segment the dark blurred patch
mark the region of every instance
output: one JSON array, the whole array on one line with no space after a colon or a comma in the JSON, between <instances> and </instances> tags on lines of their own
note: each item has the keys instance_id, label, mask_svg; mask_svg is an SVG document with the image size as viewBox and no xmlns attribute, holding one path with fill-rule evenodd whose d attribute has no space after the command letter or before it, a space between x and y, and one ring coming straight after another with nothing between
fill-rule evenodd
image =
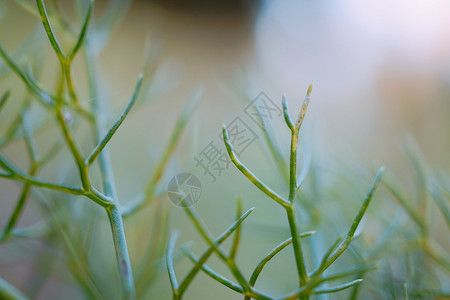
<instances>
[{"instance_id":1,"label":"dark blurred patch","mask_svg":"<svg viewBox=\"0 0 450 300\"><path fill-rule=\"evenodd\" d=\"M145 2L152 2L157 3L162 6L168 9L180 12L199 13L209 14L224 13L231 13L241 15L245 15L250 16L255 14L258 10L260 6L262 1L258 0L139 0Z\"/></svg>"}]
</instances>

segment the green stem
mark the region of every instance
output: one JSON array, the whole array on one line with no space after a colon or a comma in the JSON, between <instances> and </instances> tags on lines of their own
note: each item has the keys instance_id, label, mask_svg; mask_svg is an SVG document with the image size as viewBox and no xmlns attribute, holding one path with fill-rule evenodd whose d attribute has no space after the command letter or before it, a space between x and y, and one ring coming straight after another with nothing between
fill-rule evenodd
<instances>
[{"instance_id":1,"label":"green stem","mask_svg":"<svg viewBox=\"0 0 450 300\"><path fill-rule=\"evenodd\" d=\"M295 209L293 205L292 207L286 208L286 212L288 219L290 229L291 233L292 241L296 263L298 273L300 282L300 287L304 286L307 281L307 276L304 258L300 240L295 213Z\"/></svg>"},{"instance_id":2,"label":"green stem","mask_svg":"<svg viewBox=\"0 0 450 300\"><path fill-rule=\"evenodd\" d=\"M302 122L297 122L298 127L291 127L290 165L289 198L288 198L290 205L285 207L291 233L292 241L298 274L299 276L300 288L306 284L308 279L306 270L305 261L301 245L295 211L294 200L296 195L297 187L297 152L298 136L299 128ZM307 296L302 298L307 299Z\"/></svg>"},{"instance_id":3,"label":"green stem","mask_svg":"<svg viewBox=\"0 0 450 300\"><path fill-rule=\"evenodd\" d=\"M81 188L58 184L38 179L34 177L28 175L24 173L18 169L2 155L0 153L0 166L8 173L0 172L0 177L10 178L16 180L22 181L37 186L49 189L65 192L70 194L79 195L86 195L87 193Z\"/></svg>"},{"instance_id":4,"label":"green stem","mask_svg":"<svg viewBox=\"0 0 450 300\"><path fill-rule=\"evenodd\" d=\"M267 263L273 258L281 251L285 248L292 243L292 238L288 238L288 239L279 244L262 259L254 270L249 281L251 287L254 287L259 276L262 271ZM315 233L315 231L311 231L300 234L300 238L302 238L307 237ZM246 296L243 300L250 300L250 296Z\"/></svg>"},{"instance_id":5,"label":"green stem","mask_svg":"<svg viewBox=\"0 0 450 300\"><path fill-rule=\"evenodd\" d=\"M113 238L118 266L124 295L124 299L135 299L135 292L134 281L128 252L123 223L123 220L119 209L117 204L107 207L106 209L110 222Z\"/></svg>"},{"instance_id":6,"label":"green stem","mask_svg":"<svg viewBox=\"0 0 450 300\"><path fill-rule=\"evenodd\" d=\"M266 185L257 177L244 165L240 161L237 157L236 153L234 151L233 147L229 138L228 132L224 124L222 130L225 145L230 158L235 166L260 190L272 199L285 208L289 206L289 203L269 187Z\"/></svg>"},{"instance_id":7,"label":"green stem","mask_svg":"<svg viewBox=\"0 0 450 300\"><path fill-rule=\"evenodd\" d=\"M1 299L12 300L24 300L28 299L22 292L12 285L0 277L0 297Z\"/></svg>"},{"instance_id":8,"label":"green stem","mask_svg":"<svg viewBox=\"0 0 450 300\"><path fill-rule=\"evenodd\" d=\"M78 101L75 90L71 74L71 61L65 60L61 62L63 73L63 75L66 80L66 84L67 86L70 99L73 103L77 103Z\"/></svg>"},{"instance_id":9,"label":"green stem","mask_svg":"<svg viewBox=\"0 0 450 300\"><path fill-rule=\"evenodd\" d=\"M79 148L68 126L67 125L63 115L62 108L58 106L56 109L56 116L64 137L65 141L71 152L74 158L77 165L80 176L81 182L84 190L89 191L91 190L91 186L87 167L84 161L83 157Z\"/></svg>"},{"instance_id":10,"label":"green stem","mask_svg":"<svg viewBox=\"0 0 450 300\"><path fill-rule=\"evenodd\" d=\"M27 182L24 185L18 201L14 210L3 232L0 236L0 242L4 241L8 239L22 212L27 199L31 188L31 184ZM30 176L34 176L36 174L38 167L36 164L32 164L31 169L30 167L29 174Z\"/></svg>"},{"instance_id":11,"label":"green stem","mask_svg":"<svg viewBox=\"0 0 450 300\"><path fill-rule=\"evenodd\" d=\"M201 266L205 264L207 260L219 245L225 241L241 224L253 210L253 208L251 208L238 219L224 232L217 238L213 242L207 250L202 254L193 268L189 272L181 283L179 287L178 292L181 297L195 276L201 268Z\"/></svg>"},{"instance_id":12,"label":"green stem","mask_svg":"<svg viewBox=\"0 0 450 300\"><path fill-rule=\"evenodd\" d=\"M107 197L111 198L113 204L109 207L105 207L109 218L115 249L117 263L119 271L120 279L125 299L135 299L135 288L131 265L126 240L123 222L123 217L120 211L114 180L111 159L107 145L99 154L99 163L101 174L104 193ZM96 133L96 144L99 144L103 137L102 134L106 122L102 117L102 103L99 103L103 97L99 97L99 70L98 59L89 55L86 50L85 55L89 78L89 82L91 98L98 100L94 102L93 108L96 118L94 129Z\"/></svg>"},{"instance_id":13,"label":"green stem","mask_svg":"<svg viewBox=\"0 0 450 300\"><path fill-rule=\"evenodd\" d=\"M195 209L191 206L189 206L184 209L193 223L197 230L207 243L212 247L219 257L228 267L230 271L238 282L242 287L245 292L252 290L249 284L236 264L234 260L227 255L218 244L216 244L211 234L207 229L205 225ZM246 212L246 214L250 213L254 209L251 209Z\"/></svg>"}]
</instances>

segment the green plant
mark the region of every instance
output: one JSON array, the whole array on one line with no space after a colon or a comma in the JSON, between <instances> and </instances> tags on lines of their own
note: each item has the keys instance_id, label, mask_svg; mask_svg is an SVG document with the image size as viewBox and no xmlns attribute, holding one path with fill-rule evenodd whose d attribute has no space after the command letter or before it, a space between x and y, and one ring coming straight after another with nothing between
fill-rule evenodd
<instances>
[{"instance_id":1,"label":"green plant","mask_svg":"<svg viewBox=\"0 0 450 300\"><path fill-rule=\"evenodd\" d=\"M114 28L131 1L111 0L99 6L90 0L69 2L53 0L15 0L0 7L16 4L38 20L38 25L16 50L7 51L7 43L0 44L0 204L13 204L10 210L1 208L0 249L0 270L6 277L0 279L0 299L29 299L47 297L48 290L41 292L48 282L57 282L60 297L68 297L68 290L75 299L139 299L160 298L168 292L174 299L207 298L203 280L217 282L213 292L224 290L244 299L445 299L449 297L450 267L448 246L450 179L446 171L432 169L411 144L405 149L410 168L404 173L378 170L367 193L366 188L373 174L349 167L347 154L329 159L314 152L314 158L308 155L312 148L299 133L305 117L311 91L310 86L296 121L291 119L284 96L282 102L284 122L289 130L290 146L280 148L278 144L283 136L275 121L270 124L259 114L265 144L251 153L256 162L269 170L270 161L263 156L268 153L274 164L273 177L249 167L253 162L245 156L237 156L227 129L223 128L224 145L232 165L256 187L255 192L274 201L266 203L275 219L255 216L265 209L266 202L257 202L257 208L243 209L252 199L252 191L236 188L243 195L236 200L236 215L232 224L216 236L214 225L223 226L220 211L201 212L206 201L180 209L207 247L200 254L196 253L201 243L185 243L177 247L177 242L190 234L188 227L181 234L172 227L179 227L183 219L170 220L170 216L178 216L160 190L167 186L168 167L201 93L195 92L179 116L165 147L154 139L151 150L161 151L155 162L150 164L151 173L138 188L138 171L130 169L131 187L119 180L124 170L117 167L118 159L108 149L131 148L127 143L116 144L125 121L144 104L157 68L156 57L149 51L129 100L121 111L115 112L100 58ZM232 191L227 181L224 194L218 182L209 201L222 208L228 206ZM22 283L13 277L22 262L31 274ZM129 201L119 193L125 189L132 194ZM262 254L258 262L247 256L254 253ZM68 16L67 6L73 4L74 14ZM12 267L11 278L5 266ZM212 217L218 224L208 225ZM409 172L414 176L408 185ZM45 57L49 49L52 57Z\"/></svg>"},{"instance_id":2,"label":"green plant","mask_svg":"<svg viewBox=\"0 0 450 300\"><path fill-rule=\"evenodd\" d=\"M404 249L405 273L401 279L402 283L400 287L393 286L394 294L400 291L405 298L411 297L418 298L446 298L450 297L450 291L445 287L450 271L449 251L445 247L443 240L436 239L433 227L438 214L442 215L443 221L439 231L448 232L450 228L450 217L448 205L449 193L445 191L445 184L440 183L441 179L445 179L445 174L436 175L428 166L416 145L410 141L405 148L405 153L413 174L415 189L407 192L398 178L391 173L381 181L402 211L406 212L408 218L404 225L405 231L399 246ZM433 208L439 211L433 214L433 218L430 217Z\"/></svg>"},{"instance_id":3,"label":"green plant","mask_svg":"<svg viewBox=\"0 0 450 300\"><path fill-rule=\"evenodd\" d=\"M57 236L61 239L63 251L70 271L88 298L97 299L107 298L108 292L100 289L89 266L88 252L91 247L93 221L97 212L96 207L88 207L89 221L76 221L76 208L80 206L73 198L87 198L104 210L109 220L121 289L125 299L134 299L136 294L134 273L137 273L138 296L145 292L154 269L133 271L126 239L124 220L155 201L156 188L181 136L186 123L200 96L197 92L179 117L167 146L145 188L134 201L125 206L120 204L108 148L108 144L136 103L143 86L143 74L139 75L131 97L121 114L111 126L110 116L104 113L110 105L102 95L99 56L115 22L126 8L128 1L110 2L100 22L94 24L90 21L93 14L94 0L88 1L87 7L79 0L76 6L83 16L80 32L74 35L71 24L65 19L57 2L46 6L43 0L36 0L37 11L31 7L28 2L18 0L17 3L38 16L41 20L47 37L58 59L60 71L56 71L56 88L53 93L43 87L36 75L43 66L40 59L35 59L35 66L23 68L0 43L0 56L5 63L25 85L27 94L17 113L0 140L0 149L6 148L17 140L24 140L29 160L28 171L24 171L4 154L0 154L0 177L23 183L14 209L5 227L0 233L0 243L5 243L14 238L22 237L39 239ZM68 153L74 162L79 184L41 179L38 173L61 152ZM157 231L153 239L154 244L149 246L142 262L147 267L159 258L166 238L163 230L167 223L167 209L159 205L156 211L158 215L153 224ZM81 101L72 77L72 66L77 55L83 49L91 102ZM44 221L25 228L17 228L17 223L29 198L33 198L42 207ZM37 143L34 137L50 125L59 128L62 139L52 132L53 145L41 156L42 143ZM82 126L87 126L95 143L87 156L77 134ZM54 27L60 29L69 39L75 35L75 41L70 51L64 51L55 34ZM8 298L25 298L17 290L1 279L0 284L0 294ZM15 93L8 90L0 97L0 110L6 109L11 98L16 98ZM33 121L33 114L43 108L45 116L45 125ZM40 103L40 109L35 104L35 99ZM110 285L109 292L114 294L114 290ZM94 167L98 165L99 177ZM68 203L59 198L69 198ZM48 193L44 190L63 193Z\"/></svg>"},{"instance_id":4,"label":"green plant","mask_svg":"<svg viewBox=\"0 0 450 300\"><path fill-rule=\"evenodd\" d=\"M240 236L239 226L251 212L253 208L242 214L240 202L238 200L237 217L235 223L216 239L211 235L195 209L189 205L185 209L187 215L209 247L199 258L183 246L183 251L194 264L194 266L182 282L178 284L173 265L173 255L178 234L173 233L169 242L167 254L167 265L174 299L180 299L195 275L201 269L213 279L233 290L244 295L246 299L308 299L310 295L333 293L352 287L360 283L362 279L356 279L343 284L332 287L320 287L323 283L359 274L370 266L362 264L353 269L331 274L323 275L327 270L341 255L348 247L354 238L356 230L366 211L381 177L384 167L379 169L365 198L358 212L346 234L339 237L328 249L318 265L311 272L307 268L301 238L312 234L315 232L300 233L296 212L296 203L297 193L301 186L297 173L297 148L300 128L303 122L310 99L312 86L310 86L296 122L292 122L288 112L286 100L283 96L282 102L285 122L291 133L289 168L289 192L287 198L281 196L265 184L244 165L238 158L230 141L226 127L223 127L223 138L230 159L243 175L267 196L273 200L285 210L290 230L291 237L279 245L262 259L253 272L251 278L247 280L236 263L235 256L239 246ZM253 287L265 264L269 261L284 248L291 244L293 245L295 263L297 268L299 289L281 297L275 298ZM206 265L206 261L213 252L225 263L237 282L237 284L214 271ZM220 245L226 239L235 231L230 253L225 252ZM267 133L266 138L270 145L271 153L277 153L271 139ZM283 159L276 159L281 167Z\"/></svg>"}]
</instances>

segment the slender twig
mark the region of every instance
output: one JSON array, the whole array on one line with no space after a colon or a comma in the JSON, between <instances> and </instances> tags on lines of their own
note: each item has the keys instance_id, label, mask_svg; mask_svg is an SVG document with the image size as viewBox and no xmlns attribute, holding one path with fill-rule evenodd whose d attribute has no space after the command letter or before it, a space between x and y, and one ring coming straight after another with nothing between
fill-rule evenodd
<instances>
[{"instance_id":1,"label":"slender twig","mask_svg":"<svg viewBox=\"0 0 450 300\"><path fill-rule=\"evenodd\" d=\"M329 258L321 264L321 266L314 272L312 276L318 276L334 262L347 248L354 237L355 232L363 217L373 196L374 192L378 185L381 179L381 176L384 170L384 165L377 172L369 190L361 206L359 211L354 220L352 224L344 238L340 243L333 251L329 256Z\"/></svg>"},{"instance_id":2,"label":"slender twig","mask_svg":"<svg viewBox=\"0 0 450 300\"><path fill-rule=\"evenodd\" d=\"M411 204L407 199L403 192L401 192L397 185L394 185L392 178L388 178L390 179L383 179L383 184L391 193L401 206L402 206L412 219L419 227L422 231L426 231L426 226L424 221L420 215L419 215Z\"/></svg>"},{"instance_id":3,"label":"slender twig","mask_svg":"<svg viewBox=\"0 0 450 300\"><path fill-rule=\"evenodd\" d=\"M231 247L229 253L229 257L234 260L236 256L239 247L241 232L241 226L239 226L234 234L234 238L233 238ZM238 220L242 214L242 200L239 196L236 201L236 219Z\"/></svg>"},{"instance_id":4,"label":"slender twig","mask_svg":"<svg viewBox=\"0 0 450 300\"><path fill-rule=\"evenodd\" d=\"M316 294L333 293L349 288L363 281L363 279L357 279L350 282L336 286L332 287L322 288L314 289L312 292L312 294Z\"/></svg>"},{"instance_id":5,"label":"slender twig","mask_svg":"<svg viewBox=\"0 0 450 300\"><path fill-rule=\"evenodd\" d=\"M251 290L250 285L244 277L242 273L237 266L234 260L229 257L222 249L219 245L215 244L211 234L207 229L205 225L195 209L191 206L187 206L185 209L186 213L193 223L195 227L200 234L207 243L214 248L214 250L222 261L226 264L235 278L238 282L243 288L246 292ZM250 209L245 213L249 213L254 209Z\"/></svg>"},{"instance_id":6,"label":"slender twig","mask_svg":"<svg viewBox=\"0 0 450 300\"><path fill-rule=\"evenodd\" d=\"M173 232L170 237L166 256L166 263L170 281L174 297L174 299L179 299L180 297L179 287L176 276L173 264L173 253L175 248L176 242L179 236L178 232Z\"/></svg>"},{"instance_id":7,"label":"slender twig","mask_svg":"<svg viewBox=\"0 0 450 300\"><path fill-rule=\"evenodd\" d=\"M11 94L11 93L9 90L5 92L0 98L0 111L2 110L4 105L5 105Z\"/></svg>"},{"instance_id":8,"label":"slender twig","mask_svg":"<svg viewBox=\"0 0 450 300\"><path fill-rule=\"evenodd\" d=\"M105 147L113 136L123 122L133 106L137 100L143 78L143 74L139 74L137 82L133 94L124 110L120 116L113 125L108 131L95 148L86 160L85 165L89 166L93 163L100 153Z\"/></svg>"},{"instance_id":9,"label":"slender twig","mask_svg":"<svg viewBox=\"0 0 450 300\"><path fill-rule=\"evenodd\" d=\"M264 300L273 300L275 299L266 294L251 287L247 292L239 285L226 278L226 277L221 275L212 269L207 265L203 263L201 269L209 276L220 283L229 288L248 297ZM185 248L181 248L182 252L195 264L199 264L199 259L190 251Z\"/></svg>"},{"instance_id":10,"label":"slender twig","mask_svg":"<svg viewBox=\"0 0 450 300\"><path fill-rule=\"evenodd\" d=\"M132 215L150 204L156 190L157 185L161 179L169 161L173 154L189 119L201 98L202 94L200 90L194 92L178 119L175 125L168 143L152 174L144 190L144 193L128 206L123 209L123 214L124 218L128 217Z\"/></svg>"},{"instance_id":11,"label":"slender twig","mask_svg":"<svg viewBox=\"0 0 450 300\"><path fill-rule=\"evenodd\" d=\"M0 299L4 299L25 300L28 299L22 292L12 285L0 277Z\"/></svg>"},{"instance_id":12,"label":"slender twig","mask_svg":"<svg viewBox=\"0 0 450 300\"><path fill-rule=\"evenodd\" d=\"M65 192L70 194L79 195L86 195L86 193L83 189L66 185L58 184L38 179L32 176L27 175L18 169L7 160L4 156L0 154L0 165L3 169L10 173L0 173L0 177L10 178L21 181L26 182L33 185L49 189Z\"/></svg>"},{"instance_id":13,"label":"slender twig","mask_svg":"<svg viewBox=\"0 0 450 300\"><path fill-rule=\"evenodd\" d=\"M432 197L435 201L439 208L442 214L443 215L449 229L450 229L450 211L444 199L444 198L443 194L439 192L437 186L433 186L429 188L429 191Z\"/></svg>"},{"instance_id":14,"label":"slender twig","mask_svg":"<svg viewBox=\"0 0 450 300\"><path fill-rule=\"evenodd\" d=\"M32 185L27 182L26 182L23 187L20 195L12 214L11 215L4 230L3 231L0 235L0 243L8 239L21 214L22 212L27 199ZM28 173L29 176L34 176L37 170L37 165L33 164L30 169Z\"/></svg>"},{"instance_id":15,"label":"slender twig","mask_svg":"<svg viewBox=\"0 0 450 300\"><path fill-rule=\"evenodd\" d=\"M237 156L229 139L228 132L224 124L223 126L223 136L226 147L231 160L238 169L257 187L268 196L274 200L282 206L285 207L289 205L289 203L275 192L269 187L267 186L258 178L245 166L241 163Z\"/></svg>"},{"instance_id":16,"label":"slender twig","mask_svg":"<svg viewBox=\"0 0 450 300\"><path fill-rule=\"evenodd\" d=\"M294 127L288 113L286 99L283 97L283 110L286 123L291 131L290 159L289 178L289 194L288 201L290 205L285 207L291 233L292 243L294 249L294 253L299 280L300 287L304 286L307 282L308 278L303 251L300 240L294 202L298 188L297 181L297 152L299 131L306 113L309 102L312 87L310 84L298 118Z\"/></svg>"},{"instance_id":17,"label":"slender twig","mask_svg":"<svg viewBox=\"0 0 450 300\"><path fill-rule=\"evenodd\" d=\"M76 43L71 51L67 56L67 61L72 61L83 43L85 38L93 7L95 0L90 0L86 15L84 19L83 25L79 35Z\"/></svg>"},{"instance_id":18,"label":"slender twig","mask_svg":"<svg viewBox=\"0 0 450 300\"><path fill-rule=\"evenodd\" d=\"M101 146L102 150L99 151L99 163L104 193L100 193L94 189L92 189L95 194L91 199L101 199L105 197L103 200L110 199L109 206L104 206L109 218L114 244L117 266L119 270L120 281L122 288L124 299L134 299L136 295L134 280L126 239L122 214L120 208L120 204L118 200L111 160L108 149ZM99 95L99 76L100 68L97 57L92 56L89 51L85 51L85 56L88 73L91 98L100 99L93 104L93 108L96 118L93 124L93 129L96 134L96 144L101 145L105 121L102 114L103 104L100 100L104 100ZM136 90L132 98L136 98L141 79L139 79ZM134 99L129 106L128 111L136 100ZM117 128L112 130L115 132L120 124L118 124ZM110 136L105 139L110 139ZM86 165L88 170L88 163Z\"/></svg>"},{"instance_id":19,"label":"slender twig","mask_svg":"<svg viewBox=\"0 0 450 300\"><path fill-rule=\"evenodd\" d=\"M178 291L180 296L181 297L202 266L207 260L219 245L227 239L241 224L248 216L253 210L253 207L246 212L237 220L226 230L217 238L216 238L206 251L201 255L197 262L194 266L189 272L181 283Z\"/></svg>"},{"instance_id":20,"label":"slender twig","mask_svg":"<svg viewBox=\"0 0 450 300\"><path fill-rule=\"evenodd\" d=\"M283 113L286 124L290 130L294 130L294 125L289 115L287 104L286 96L284 95L283 94L282 101Z\"/></svg>"},{"instance_id":21,"label":"slender twig","mask_svg":"<svg viewBox=\"0 0 450 300\"><path fill-rule=\"evenodd\" d=\"M288 238L288 239L284 241L278 245L273 249L259 262L257 266L254 270L249 281L250 285L253 287L256 283L257 279L267 263L286 247L292 243L292 238ZM312 235L316 232L314 231L308 231L310 232L305 232L301 234L300 233L300 238L304 238ZM244 300L250 300L250 297L246 296Z\"/></svg>"},{"instance_id":22,"label":"slender twig","mask_svg":"<svg viewBox=\"0 0 450 300\"><path fill-rule=\"evenodd\" d=\"M53 29L49 21L48 16L43 0L36 0L37 6L41 17L42 23L44 27L50 42L56 53L61 62L65 60L65 56L63 53L58 41L57 40L54 34Z\"/></svg>"},{"instance_id":23,"label":"slender twig","mask_svg":"<svg viewBox=\"0 0 450 300\"><path fill-rule=\"evenodd\" d=\"M42 89L34 82L30 76L25 74L20 68L19 66L10 55L6 52L1 43L0 44L0 55L17 76L21 79L28 89L30 91L46 106L50 107L54 105L54 100L52 96L47 92Z\"/></svg>"},{"instance_id":24,"label":"slender twig","mask_svg":"<svg viewBox=\"0 0 450 300\"><path fill-rule=\"evenodd\" d=\"M115 249L116 257L124 291L124 295L125 299L135 299L135 291L134 282L128 250L126 242L123 221L120 211L117 205L113 205L106 209L110 222L113 238Z\"/></svg>"},{"instance_id":25,"label":"slender twig","mask_svg":"<svg viewBox=\"0 0 450 300\"><path fill-rule=\"evenodd\" d=\"M214 271L204 263L201 264L201 269L207 274L214 279L219 282L231 289L237 292L242 294L245 293L245 292L241 286L235 283ZM182 252L190 259L192 263L197 264L199 263L199 259L191 252L185 248L181 248Z\"/></svg>"}]
</instances>

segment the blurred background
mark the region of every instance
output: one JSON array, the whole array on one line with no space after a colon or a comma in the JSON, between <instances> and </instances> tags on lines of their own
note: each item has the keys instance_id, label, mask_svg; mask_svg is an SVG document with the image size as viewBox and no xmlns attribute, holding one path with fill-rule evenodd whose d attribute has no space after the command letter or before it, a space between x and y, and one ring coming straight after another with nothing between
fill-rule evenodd
<instances>
[{"instance_id":1,"label":"blurred background","mask_svg":"<svg viewBox=\"0 0 450 300\"><path fill-rule=\"evenodd\" d=\"M287 236L283 211L258 191L232 166L213 180L196 162L203 149L212 141L224 150L219 138L222 124L230 124L238 116L258 137L242 153L241 160L265 181L279 191L287 191L264 142L263 131L246 112L246 107L263 92L280 109L282 95L286 94L292 119L297 115L309 84L314 86L306 120L302 129L301 148L302 161L311 163L312 174L306 181L305 193L312 197L313 176L320 183L316 195L326 209L327 222L344 232L369 186L375 170L382 164L402 179L408 189L415 189L414 173L405 154L412 148L429 168L445 175L450 173L450 12L450 2L443 0L414 0L384 1L366 0L275 1L139 0L123 6L123 14L101 56L103 72L104 94L112 103L111 112L118 115L132 92L137 74L142 70L145 59L149 57L154 71L141 99L149 102L135 110L111 142L111 148L120 200L127 203L142 187L162 153L178 116L193 91L200 86L203 96L189 123L159 187L160 201L171 207L170 228L181 229L182 241L195 240L194 250L200 253L205 246L180 208L172 205L165 195L167 184L179 172L192 172L202 182L202 195L196 207L214 234L218 234L233 222L236 196L243 196L244 208L257 206L244 230L245 243L239 258L247 275L265 253ZM24 290L36 276L49 277L35 298L39 299L60 298L67 291L73 292L68 299L84 299L60 265L48 276L32 267L48 244L21 241L0 246L0 275ZM0 42L11 53L33 32L44 45L46 61L41 81L53 89L57 61L42 30L35 29L39 19L12 1L2 0L0 6ZM148 208L126 224L132 259L138 265L153 227L145 222L156 209ZM267 270L267 277L261 276L261 285L275 294L285 292L295 286L288 276L296 273L290 263L290 250ZM237 295L200 274L185 299L241 299ZM17 185L0 179L0 226L4 226L15 202L9 199L18 193ZM105 251L112 257L111 242L105 216L99 211L94 223L99 227L93 253ZM170 299L167 276L163 268L154 285L147 288L142 299ZM270 124L284 156L288 155L289 133L280 114L274 114ZM448 251L450 243L443 219L435 210L428 218L436 218L431 231L440 245ZM75 83L86 103L95 100L88 97L82 59L77 57L74 73ZM364 228L368 245L380 235L385 224L375 221ZM38 208L30 201L19 225L29 225L39 219ZM373 209L388 219L390 205L383 191ZM24 152L22 145L14 144L4 151L19 163ZM9 86L24 88L14 76L8 75L0 81L1 93ZM449 283L448 273L433 272L433 283ZM60 1L69 18L74 18L70 1ZM176 266L181 275L188 270L189 262L181 261ZM97 1L95 11L99 16L107 5L107 1ZM10 121L6 112L2 112L0 130ZM93 272L115 272L112 264L104 270L98 265ZM69 167L61 167L51 175L71 173ZM212 260L211 265L228 274L220 262ZM306 221L301 231L310 230L311 222ZM343 221L332 218L339 213L347 217ZM63 166L68 157L60 156L57 161ZM333 230L324 228L325 236L333 236Z\"/></svg>"}]
</instances>

